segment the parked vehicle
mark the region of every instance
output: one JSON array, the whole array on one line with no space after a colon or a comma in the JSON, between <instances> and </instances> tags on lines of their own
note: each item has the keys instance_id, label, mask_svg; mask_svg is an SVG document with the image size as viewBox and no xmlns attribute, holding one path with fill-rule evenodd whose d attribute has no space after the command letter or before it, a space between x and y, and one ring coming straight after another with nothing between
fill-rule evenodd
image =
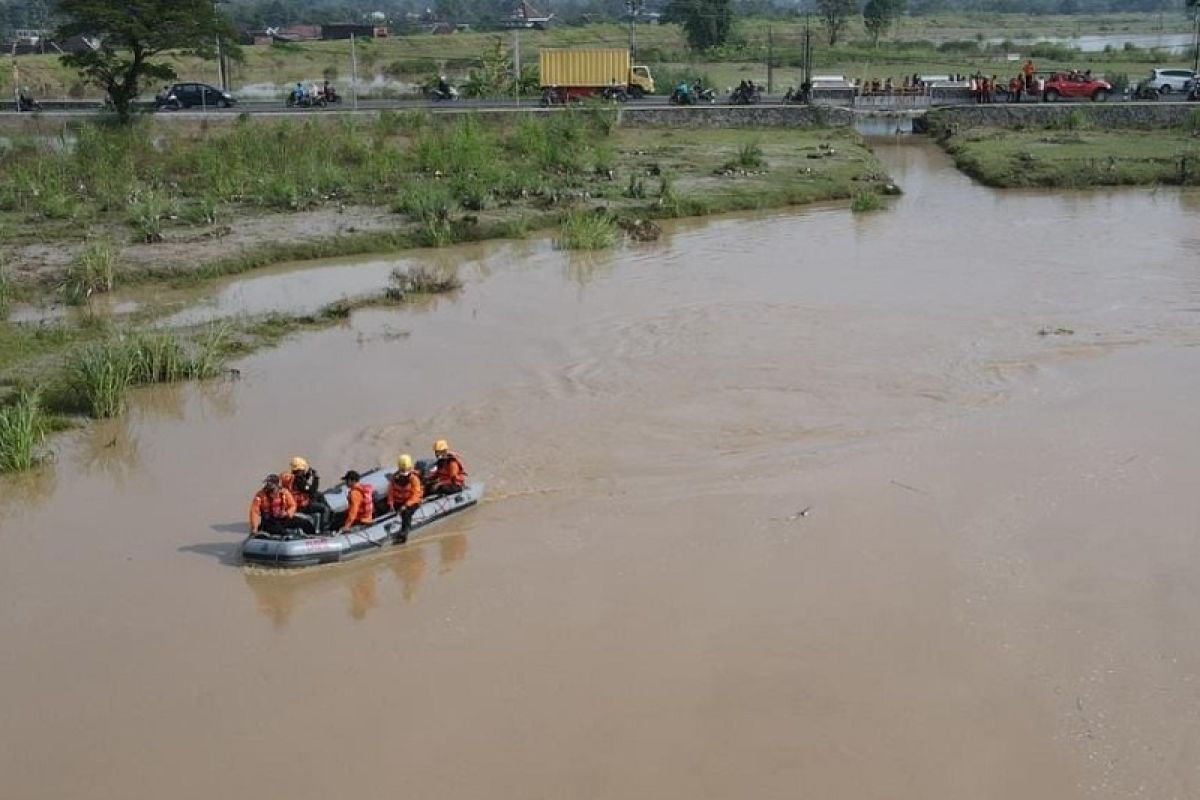
<instances>
[{"instance_id":1,"label":"parked vehicle","mask_svg":"<svg viewBox=\"0 0 1200 800\"><path fill-rule=\"evenodd\" d=\"M156 97L156 110L178 110L195 107L208 108L231 108L237 100L228 92L206 84L198 83L177 83L168 87Z\"/></svg>"},{"instance_id":2,"label":"parked vehicle","mask_svg":"<svg viewBox=\"0 0 1200 800\"><path fill-rule=\"evenodd\" d=\"M656 90L649 67L633 65L629 51L623 48L603 49L547 49L539 51L539 67L543 93L543 105L560 104L603 93L616 87L622 87L628 98L637 99Z\"/></svg>"},{"instance_id":3,"label":"parked vehicle","mask_svg":"<svg viewBox=\"0 0 1200 800\"><path fill-rule=\"evenodd\" d=\"M1084 73L1075 72L1071 73L1065 73L1060 72L1054 74L1046 81L1043 92L1043 99L1048 102L1054 102L1063 99L1073 99L1088 98L1097 102L1102 102L1108 99L1112 92L1112 85L1104 80L1091 77Z\"/></svg>"},{"instance_id":4,"label":"parked vehicle","mask_svg":"<svg viewBox=\"0 0 1200 800\"><path fill-rule=\"evenodd\" d=\"M1195 79L1196 73L1191 70L1176 68L1157 68L1152 70L1150 76L1140 84L1156 88L1160 94L1166 95L1175 92L1187 92L1187 82Z\"/></svg>"}]
</instances>

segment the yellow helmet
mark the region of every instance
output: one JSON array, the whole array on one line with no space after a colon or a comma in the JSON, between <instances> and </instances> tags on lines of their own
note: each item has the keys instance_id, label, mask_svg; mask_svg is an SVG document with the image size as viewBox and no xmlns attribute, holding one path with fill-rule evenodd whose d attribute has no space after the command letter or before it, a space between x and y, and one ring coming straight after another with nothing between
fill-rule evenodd
<instances>
[{"instance_id":1,"label":"yellow helmet","mask_svg":"<svg viewBox=\"0 0 1200 800\"><path fill-rule=\"evenodd\" d=\"M303 471L309 468L308 462L303 457L297 456L290 459L290 469L294 471L298 470Z\"/></svg>"},{"instance_id":2,"label":"yellow helmet","mask_svg":"<svg viewBox=\"0 0 1200 800\"><path fill-rule=\"evenodd\" d=\"M448 452L450 448L446 439L440 439L435 442L433 449L435 454Z\"/></svg>"},{"instance_id":3,"label":"yellow helmet","mask_svg":"<svg viewBox=\"0 0 1200 800\"><path fill-rule=\"evenodd\" d=\"M414 464L412 456L408 454L401 454L397 460L397 467L400 472L408 472L412 470Z\"/></svg>"}]
</instances>

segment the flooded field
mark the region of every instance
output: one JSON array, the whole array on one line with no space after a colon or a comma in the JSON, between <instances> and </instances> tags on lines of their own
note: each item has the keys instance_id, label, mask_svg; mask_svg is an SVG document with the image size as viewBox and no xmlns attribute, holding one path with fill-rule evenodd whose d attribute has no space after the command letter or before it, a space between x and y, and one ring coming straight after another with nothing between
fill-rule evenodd
<instances>
[{"instance_id":1,"label":"flooded field","mask_svg":"<svg viewBox=\"0 0 1200 800\"><path fill-rule=\"evenodd\" d=\"M906 193L888 212L855 216L838 207L677 224L660 242L587 257L555 251L542 239L411 255L460 272L466 288L418 308L360 311L346 326L303 336L239 362L242 380L144 390L129 417L69 433L44 471L3 482L9 499L0 507L0 798L380 797L398 793L443 798L1059 798L1200 796L1200 499L1197 495L1200 377L1200 195L1175 192L999 193L972 185L931 144L887 138L875 148ZM447 436L490 490L486 503L400 548L351 564L286 575L242 568L237 559L248 501L261 477L302 453L330 480L348 467L390 462L403 449L423 456L435 437ZM223 284L196 314L219 316L376 284L400 258L259 273Z\"/></svg>"}]
</instances>

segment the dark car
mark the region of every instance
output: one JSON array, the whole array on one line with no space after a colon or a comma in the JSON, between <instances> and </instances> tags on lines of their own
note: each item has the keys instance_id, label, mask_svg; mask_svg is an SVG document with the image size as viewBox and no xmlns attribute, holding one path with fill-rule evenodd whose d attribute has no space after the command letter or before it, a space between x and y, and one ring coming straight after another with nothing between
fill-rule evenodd
<instances>
[{"instance_id":1,"label":"dark car","mask_svg":"<svg viewBox=\"0 0 1200 800\"><path fill-rule=\"evenodd\" d=\"M194 107L219 107L230 108L236 101L230 93L206 84L196 83L177 83L169 87L156 98L156 108L167 110L175 110Z\"/></svg>"}]
</instances>

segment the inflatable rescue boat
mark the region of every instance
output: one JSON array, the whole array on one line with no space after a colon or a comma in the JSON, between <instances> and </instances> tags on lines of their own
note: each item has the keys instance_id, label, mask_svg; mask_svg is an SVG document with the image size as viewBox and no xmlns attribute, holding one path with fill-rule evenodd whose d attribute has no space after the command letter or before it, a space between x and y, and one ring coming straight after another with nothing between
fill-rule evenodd
<instances>
[{"instance_id":1,"label":"inflatable rescue boat","mask_svg":"<svg viewBox=\"0 0 1200 800\"><path fill-rule=\"evenodd\" d=\"M375 502L376 518L370 525L357 527L347 532L327 535L277 537L259 533L246 539L242 547L242 556L246 563L270 567L288 568L318 565L343 561L390 546L401 529L400 515L386 510L386 499L391 471L377 468L361 475L361 482L371 486ZM483 496L484 484L470 481L456 494L426 498L413 514L411 528L413 532L477 504ZM343 483L322 493L331 511L332 526L335 530L341 524L348 507L347 488Z\"/></svg>"}]
</instances>

